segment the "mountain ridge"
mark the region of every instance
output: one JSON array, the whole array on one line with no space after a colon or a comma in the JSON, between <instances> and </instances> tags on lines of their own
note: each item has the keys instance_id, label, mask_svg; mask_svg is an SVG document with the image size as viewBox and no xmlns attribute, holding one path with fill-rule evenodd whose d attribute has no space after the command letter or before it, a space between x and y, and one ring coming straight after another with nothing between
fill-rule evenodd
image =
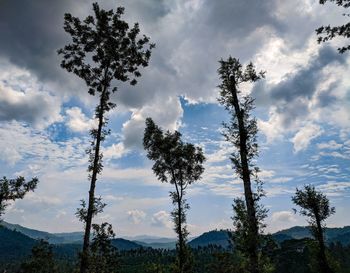
<instances>
[{"instance_id":1,"label":"mountain ridge","mask_svg":"<svg viewBox=\"0 0 350 273\"><path fill-rule=\"evenodd\" d=\"M17 224L13 224L3 221L0 224L11 230L19 232L34 240L42 239L46 240L51 244L59 245L64 244L80 244L83 237L83 232L75 232L51 233L43 231L27 228ZM139 247L145 247L170 249L174 249L176 244L176 238L170 238L145 235L140 235L136 236L127 236L124 238L116 238L125 249L131 249ZM229 247L229 230L213 230L204 233L199 236L190 239L188 244L192 247L201 247L211 245L209 244L225 247ZM302 226L295 226L290 228L281 230L270 235L279 243L292 239L296 239L311 238L312 236L308 227ZM325 228L325 236L327 243L335 242L339 242L345 245L350 244L350 226L343 226L345 227Z\"/></svg>"}]
</instances>

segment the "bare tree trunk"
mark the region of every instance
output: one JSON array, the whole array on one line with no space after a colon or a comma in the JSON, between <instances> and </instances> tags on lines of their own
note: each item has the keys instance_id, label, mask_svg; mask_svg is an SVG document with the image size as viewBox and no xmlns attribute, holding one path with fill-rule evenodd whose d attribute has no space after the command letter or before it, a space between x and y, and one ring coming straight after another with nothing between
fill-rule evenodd
<instances>
[{"instance_id":1,"label":"bare tree trunk","mask_svg":"<svg viewBox=\"0 0 350 273\"><path fill-rule=\"evenodd\" d=\"M250 263L249 267L251 273L259 273L258 258L258 225L257 221L256 216L255 204L251 187L250 173L248 161L247 156L247 135L244 122L244 111L240 108L235 81L232 76L231 80L232 84L230 89L233 98L233 102L238 122L239 128L240 154L241 163L242 169L242 177L244 185L244 192L247 211L249 222L249 234L250 232L249 241L249 257Z\"/></svg>"}]
</instances>

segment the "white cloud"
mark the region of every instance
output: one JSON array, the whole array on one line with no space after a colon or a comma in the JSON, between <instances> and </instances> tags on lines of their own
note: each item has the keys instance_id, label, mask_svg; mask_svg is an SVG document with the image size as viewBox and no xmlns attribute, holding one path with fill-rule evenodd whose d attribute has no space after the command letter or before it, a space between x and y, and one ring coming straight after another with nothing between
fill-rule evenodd
<instances>
[{"instance_id":1,"label":"white cloud","mask_svg":"<svg viewBox=\"0 0 350 273\"><path fill-rule=\"evenodd\" d=\"M121 141L120 143L114 144L113 144L110 146L103 149L104 160L105 159L116 159L120 158L129 152L130 150L125 148L124 144Z\"/></svg>"},{"instance_id":2,"label":"white cloud","mask_svg":"<svg viewBox=\"0 0 350 273\"><path fill-rule=\"evenodd\" d=\"M323 129L319 126L314 124L308 124L299 130L291 140L293 142L294 146L294 150L296 153L300 151L305 150L309 145L311 141L319 136L323 133Z\"/></svg>"},{"instance_id":3,"label":"white cloud","mask_svg":"<svg viewBox=\"0 0 350 273\"><path fill-rule=\"evenodd\" d=\"M66 110L67 120L67 125L72 131L77 132L85 132L91 129L95 126L97 125L97 124L96 120L87 118L85 115L79 107L73 107Z\"/></svg>"},{"instance_id":4,"label":"white cloud","mask_svg":"<svg viewBox=\"0 0 350 273\"><path fill-rule=\"evenodd\" d=\"M140 224L142 220L144 220L146 216L146 213L144 211L135 209L136 210L130 210L127 212L129 220L133 223L136 224Z\"/></svg>"},{"instance_id":5,"label":"white cloud","mask_svg":"<svg viewBox=\"0 0 350 273\"><path fill-rule=\"evenodd\" d=\"M161 97L151 103L144 106L140 109L133 109L131 119L123 124L122 130L124 135L123 140L124 145L126 148L135 147L142 147L142 139L145 127L145 122L146 118L150 117L154 120L157 125L161 127L165 130L175 130L179 128L180 124L180 120L183 114L183 110L180 103L179 98L167 97Z\"/></svg>"},{"instance_id":6,"label":"white cloud","mask_svg":"<svg viewBox=\"0 0 350 273\"><path fill-rule=\"evenodd\" d=\"M62 100L61 97L53 95L42 87L37 81L28 71L14 67L10 65L6 68L12 73L11 77L6 78L0 65L0 121L18 121L25 122L40 129L43 129L56 122L64 120L60 114ZM5 75L9 75L6 72Z\"/></svg>"},{"instance_id":7,"label":"white cloud","mask_svg":"<svg viewBox=\"0 0 350 273\"><path fill-rule=\"evenodd\" d=\"M336 150L342 148L343 144L337 143L336 141L332 140L328 142L326 142L318 143L317 146L319 149L323 149Z\"/></svg>"},{"instance_id":8,"label":"white cloud","mask_svg":"<svg viewBox=\"0 0 350 273\"><path fill-rule=\"evenodd\" d=\"M279 212L274 212L271 217L273 222L283 222L291 224L296 221L295 214L293 212L289 211L277 211Z\"/></svg>"},{"instance_id":9,"label":"white cloud","mask_svg":"<svg viewBox=\"0 0 350 273\"><path fill-rule=\"evenodd\" d=\"M168 212L161 210L163 211L158 211L158 212L153 214L152 219L152 225L159 227L172 228L172 223L170 219L170 215Z\"/></svg>"}]
</instances>

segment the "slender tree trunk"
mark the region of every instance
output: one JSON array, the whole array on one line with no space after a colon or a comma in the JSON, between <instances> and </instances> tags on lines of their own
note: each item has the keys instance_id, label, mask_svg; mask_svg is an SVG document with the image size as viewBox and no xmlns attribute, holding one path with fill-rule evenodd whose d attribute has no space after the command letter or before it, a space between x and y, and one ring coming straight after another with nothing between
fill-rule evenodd
<instances>
[{"instance_id":1,"label":"slender tree trunk","mask_svg":"<svg viewBox=\"0 0 350 273\"><path fill-rule=\"evenodd\" d=\"M95 189L98 171L98 167L100 158L100 152L101 136L103 124L103 115L104 111L103 106L104 94L106 90L106 86L101 94L99 107L98 120L98 129L96 139L95 151L94 155L93 168L91 177L91 181L89 193L88 207L84 238L83 247L82 257L80 267L80 273L86 273L88 269L88 259L89 251L90 235L93 215L95 195Z\"/></svg>"},{"instance_id":2,"label":"slender tree trunk","mask_svg":"<svg viewBox=\"0 0 350 273\"><path fill-rule=\"evenodd\" d=\"M318 242L319 246L319 264L321 272L322 273L333 273L328 263L326 255L326 251L323 233L323 231L319 217L318 212L316 212L315 215L317 228L316 233L316 238Z\"/></svg>"},{"instance_id":3,"label":"slender tree trunk","mask_svg":"<svg viewBox=\"0 0 350 273\"><path fill-rule=\"evenodd\" d=\"M233 102L238 122L239 128L240 154L242 169L242 177L244 185L244 192L247 211L249 222L249 254L250 265L249 265L251 273L259 273L258 258L258 226L256 216L255 203L253 198L253 194L251 188L250 171L247 156L247 135L244 122L244 112L240 107L237 92L235 80L231 76L231 93L233 98Z\"/></svg>"},{"instance_id":4,"label":"slender tree trunk","mask_svg":"<svg viewBox=\"0 0 350 273\"><path fill-rule=\"evenodd\" d=\"M179 192L177 183L175 181L175 185L177 194L178 215L178 222L179 220L178 227L177 226L178 230L179 248L179 252L178 254L179 260L179 268L181 273L183 273L183 265L184 263L183 258L184 260L183 242L182 225L182 204L181 206L182 198L182 186Z\"/></svg>"}]
</instances>

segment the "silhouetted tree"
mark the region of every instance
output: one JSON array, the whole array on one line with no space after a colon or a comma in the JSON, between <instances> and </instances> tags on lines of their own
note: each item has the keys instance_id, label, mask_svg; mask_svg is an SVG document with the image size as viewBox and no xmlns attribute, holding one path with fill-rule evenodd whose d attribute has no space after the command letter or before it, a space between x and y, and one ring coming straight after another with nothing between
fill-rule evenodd
<instances>
[{"instance_id":1,"label":"silhouetted tree","mask_svg":"<svg viewBox=\"0 0 350 273\"><path fill-rule=\"evenodd\" d=\"M350 38L350 22L346 23L346 24L338 26L322 26L317 29L316 30L317 35L319 35L318 42L320 43L328 41L333 39L337 37ZM320 4L324 4L327 2L333 2L337 5L347 9L348 8L350 8L350 0L319 0ZM338 48L338 52L343 53L350 49L350 44L345 46ZM345 16L349 17L350 16L349 12L348 14L343 14L343 16Z\"/></svg>"},{"instance_id":2,"label":"silhouetted tree","mask_svg":"<svg viewBox=\"0 0 350 273\"><path fill-rule=\"evenodd\" d=\"M34 246L32 250L32 253L28 261L22 263L21 267L20 272L25 273L54 273L58 272L57 266L55 263L54 257L53 255L52 248L48 242L43 240L40 240L38 244L39 245Z\"/></svg>"},{"instance_id":3,"label":"silhouetted tree","mask_svg":"<svg viewBox=\"0 0 350 273\"><path fill-rule=\"evenodd\" d=\"M175 207L171 214L175 225L174 229L178 236L177 249L177 259L175 271L181 273L192 272L192 257L189 248L186 243L188 235L186 224L186 211L190 208L184 197L187 187L194 182L200 179L204 169L202 165L205 160L202 149L189 143L184 143L181 139L181 134L176 130L173 134L169 131L165 132L155 124L151 118L146 118L146 127L143 142L144 147L147 152L147 157L155 162L152 168L157 177L161 182L170 183L175 186L175 191L170 192L170 196Z\"/></svg>"},{"instance_id":4,"label":"silhouetted tree","mask_svg":"<svg viewBox=\"0 0 350 273\"><path fill-rule=\"evenodd\" d=\"M18 178L14 179L8 179L4 176L0 181L0 217L4 212L8 204L7 202L10 201L14 201L17 199L23 199L26 193L30 191L34 191L36 187L38 182L38 178L33 178L30 181L26 182L24 177L20 176Z\"/></svg>"},{"instance_id":5,"label":"silhouetted tree","mask_svg":"<svg viewBox=\"0 0 350 273\"><path fill-rule=\"evenodd\" d=\"M90 247L90 251L89 272L94 273L116 273L120 272L119 267L119 260L117 248L112 245L111 240L115 238L115 233L113 232L112 225L105 223L100 224L102 225L92 224L93 232L93 237L92 242Z\"/></svg>"},{"instance_id":6,"label":"silhouetted tree","mask_svg":"<svg viewBox=\"0 0 350 273\"><path fill-rule=\"evenodd\" d=\"M85 273L88 268L88 259L89 241L93 215L95 198L95 187L97 179L97 175L101 173L103 167L102 162L102 154L100 150L101 142L104 141L109 132L106 128L108 121L105 114L116 106L111 100L111 93L117 92L117 87L111 87L114 80L125 82L135 85L137 82L136 78L141 76L139 69L140 66L147 67L151 54L151 49L155 46L149 43L149 38L145 36L138 38L140 30L137 22L131 29L125 21L121 19L125 9L119 6L116 11L111 10L107 11L100 8L98 4L94 2L93 6L94 16L88 16L82 22L79 18L74 17L70 14L65 14L64 30L72 36L72 43L67 45L63 48L58 50L58 54L62 55L63 59L61 63L61 67L83 79L88 87L88 94L93 95L98 94L99 98L99 102L95 110L95 117L98 121L98 126L90 131L91 139L91 146L88 151L90 164L88 168L90 183L89 197L88 204L83 247L83 251L80 272Z\"/></svg>"},{"instance_id":7,"label":"silhouetted tree","mask_svg":"<svg viewBox=\"0 0 350 273\"><path fill-rule=\"evenodd\" d=\"M230 122L223 124L225 129L223 134L228 142L232 143L236 151L231 154L230 159L239 178L243 180L245 200L238 198L234 199L233 207L235 214L233 218L236 230L235 239L236 245L248 259L248 271L252 273L261 272L261 266L259 262L260 229L264 227L263 220L266 216L267 211L259 203L260 198L264 195L262 188L262 183L258 177L259 168L254 165L254 160L258 155L258 146L256 136L258 131L256 119L251 117L251 111L254 107L254 99L249 95L242 95L238 85L245 83L253 83L264 77L264 72L257 72L252 63L248 64L244 70L238 59L229 57L227 61L221 60L218 72L222 82L219 86L220 90L220 95L218 100L230 114ZM252 190L251 180L254 180L256 184L256 192Z\"/></svg>"},{"instance_id":8,"label":"silhouetted tree","mask_svg":"<svg viewBox=\"0 0 350 273\"><path fill-rule=\"evenodd\" d=\"M321 192L316 190L314 186L310 185L306 185L303 189L296 189L296 193L292 198L292 200L296 205L300 207L300 214L307 217L312 233L318 243L318 247L319 249L317 258L319 266L319 272L324 273L329 273L333 272L330 267L327 260L326 254L326 250L324 238L324 234L325 220L330 216L335 213L335 207L330 207L328 197Z\"/></svg>"}]
</instances>

